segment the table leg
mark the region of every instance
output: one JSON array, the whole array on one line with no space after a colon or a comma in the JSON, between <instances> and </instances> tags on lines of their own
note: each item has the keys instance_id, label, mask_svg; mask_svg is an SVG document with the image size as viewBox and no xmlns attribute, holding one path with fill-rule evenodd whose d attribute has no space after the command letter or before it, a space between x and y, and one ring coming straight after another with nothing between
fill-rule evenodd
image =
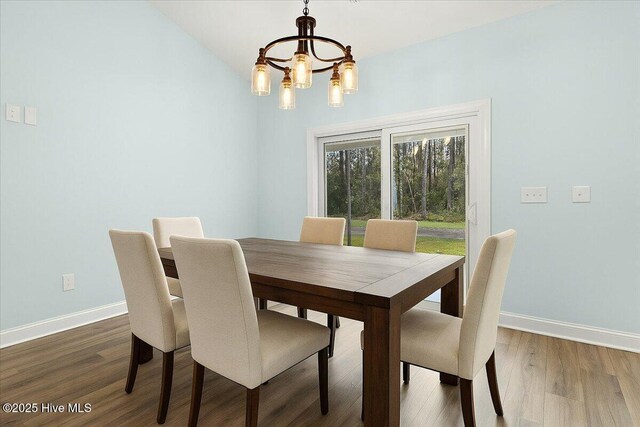
<instances>
[{"instance_id":1,"label":"table leg","mask_svg":"<svg viewBox=\"0 0 640 427\"><path fill-rule=\"evenodd\" d=\"M463 266L456 268L454 279L442 288L441 293L441 313L447 314L453 316L462 317L463 313L463 297L464 293ZM453 385L458 385L458 377L456 376L444 373L440 373L440 381L446 384Z\"/></svg>"},{"instance_id":2,"label":"table leg","mask_svg":"<svg viewBox=\"0 0 640 427\"><path fill-rule=\"evenodd\" d=\"M395 306L390 309L370 306L365 309L364 332L364 386L363 393L365 420L365 426L387 426L392 427L399 426L400 420L400 306Z\"/></svg>"}]
</instances>

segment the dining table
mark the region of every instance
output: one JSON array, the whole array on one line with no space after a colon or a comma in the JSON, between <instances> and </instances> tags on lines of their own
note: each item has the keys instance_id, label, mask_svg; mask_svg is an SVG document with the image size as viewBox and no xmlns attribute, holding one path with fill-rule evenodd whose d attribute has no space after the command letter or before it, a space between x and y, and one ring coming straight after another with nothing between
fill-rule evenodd
<instances>
[{"instance_id":1,"label":"dining table","mask_svg":"<svg viewBox=\"0 0 640 427\"><path fill-rule=\"evenodd\" d=\"M441 293L440 311L448 315L462 317L464 289L463 271L465 258L461 256L426 253L412 253L357 247L328 245L258 238L237 239L242 248L246 262L254 297L279 302L364 322L363 393L364 417L365 426L398 426L400 422L400 349L401 315L440 289ZM179 278L171 248L159 248L158 250L166 276ZM459 378L440 372L440 382L456 385Z\"/></svg>"}]
</instances>

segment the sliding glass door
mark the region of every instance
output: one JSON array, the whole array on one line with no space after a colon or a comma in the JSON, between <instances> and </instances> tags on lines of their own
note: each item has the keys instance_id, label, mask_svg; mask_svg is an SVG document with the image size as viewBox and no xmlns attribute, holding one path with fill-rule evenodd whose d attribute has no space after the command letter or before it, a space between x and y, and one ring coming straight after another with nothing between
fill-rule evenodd
<instances>
[{"instance_id":1,"label":"sliding glass door","mask_svg":"<svg viewBox=\"0 0 640 427\"><path fill-rule=\"evenodd\" d=\"M465 282L474 268L482 243L491 234L490 212L490 102L479 101L470 103L351 124L342 124L309 130L308 137L308 210L310 215L345 217L348 221L345 240L346 245L362 245L366 221L372 218L417 220L419 225L416 250L422 252L461 255L465 256ZM429 299L440 300L437 294Z\"/></svg>"},{"instance_id":2,"label":"sliding glass door","mask_svg":"<svg viewBox=\"0 0 640 427\"><path fill-rule=\"evenodd\" d=\"M348 135L339 140L329 139L322 145L323 149L325 188L324 196L325 215L331 217L342 217L346 219L345 245L362 246L366 220L381 217L381 151L380 136L374 135Z\"/></svg>"},{"instance_id":3,"label":"sliding glass door","mask_svg":"<svg viewBox=\"0 0 640 427\"><path fill-rule=\"evenodd\" d=\"M467 197L466 156L467 126L436 129L422 129L389 133L391 148L391 188L390 195L391 218L417 220L419 225L415 251L420 252L460 255L466 255L466 201ZM427 299L439 302L439 291Z\"/></svg>"}]
</instances>

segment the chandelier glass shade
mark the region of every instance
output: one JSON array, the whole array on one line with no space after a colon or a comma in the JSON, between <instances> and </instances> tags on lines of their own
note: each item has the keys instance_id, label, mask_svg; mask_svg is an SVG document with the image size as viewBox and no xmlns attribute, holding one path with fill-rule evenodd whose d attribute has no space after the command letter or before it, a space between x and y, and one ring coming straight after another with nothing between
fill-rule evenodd
<instances>
[{"instance_id":1,"label":"chandelier glass shade","mask_svg":"<svg viewBox=\"0 0 640 427\"><path fill-rule=\"evenodd\" d=\"M265 96L270 94L270 67L285 73L279 89L279 108L284 109L295 109L295 89L307 89L312 86L313 74L322 73L328 71L332 71L328 91L328 105L334 107L339 107L344 105L343 94L352 94L358 91L358 69L351 53L351 46L345 46L339 42L329 38L315 35L314 30L316 23L316 19L308 15L309 11L307 7L309 0L303 0L305 5L303 15L295 19L299 34L276 39L259 50L259 54L252 71L251 88L254 95ZM297 42L297 48L290 58L280 58L268 56L269 50L278 45ZM341 55L335 57L327 58L319 56L315 51L318 44L326 44L338 49Z\"/></svg>"},{"instance_id":2,"label":"chandelier glass shade","mask_svg":"<svg viewBox=\"0 0 640 427\"><path fill-rule=\"evenodd\" d=\"M295 93L291 77L290 76L289 68L285 68L285 75L282 81L280 86L279 99L279 108L284 110L295 109Z\"/></svg>"},{"instance_id":3,"label":"chandelier glass shade","mask_svg":"<svg viewBox=\"0 0 640 427\"><path fill-rule=\"evenodd\" d=\"M270 94L270 74L269 67L265 64L255 64L252 71L252 93L259 96L266 96Z\"/></svg>"}]
</instances>

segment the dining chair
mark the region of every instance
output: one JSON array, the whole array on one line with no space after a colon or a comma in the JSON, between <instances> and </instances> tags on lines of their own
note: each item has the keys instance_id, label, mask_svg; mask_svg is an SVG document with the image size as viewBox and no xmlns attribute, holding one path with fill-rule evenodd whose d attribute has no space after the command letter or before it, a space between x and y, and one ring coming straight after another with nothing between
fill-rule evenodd
<instances>
[{"instance_id":1,"label":"dining chair","mask_svg":"<svg viewBox=\"0 0 640 427\"><path fill-rule=\"evenodd\" d=\"M345 226L346 222L345 218L312 217L306 216L303 220L299 241L309 243L343 246ZM334 351L336 330L340 325L340 321L339 317L332 314L327 314L327 325L330 330L330 336L329 357L333 357ZM307 319L307 310L304 308L298 308L298 316Z\"/></svg>"},{"instance_id":2,"label":"dining chair","mask_svg":"<svg viewBox=\"0 0 640 427\"><path fill-rule=\"evenodd\" d=\"M316 217L307 216L304 217L299 240L301 242L332 245L342 246L343 244L346 220L342 218Z\"/></svg>"},{"instance_id":3,"label":"dining chair","mask_svg":"<svg viewBox=\"0 0 640 427\"><path fill-rule=\"evenodd\" d=\"M255 310L252 290L243 252L238 242L233 240L191 238L172 235L170 239L176 264L183 286L184 297L191 338L191 351L194 362L189 426L197 426L202 395L205 367L245 387L246 391L246 405L245 422L247 426L257 426L260 385L316 353L318 360L321 412L328 413L328 358L329 328L310 321L268 310Z\"/></svg>"},{"instance_id":4,"label":"dining chair","mask_svg":"<svg viewBox=\"0 0 640 427\"><path fill-rule=\"evenodd\" d=\"M363 246L367 248L409 252L415 252L418 225L417 221L411 220L397 220L375 219L371 219L367 221Z\"/></svg>"},{"instance_id":5,"label":"dining chair","mask_svg":"<svg viewBox=\"0 0 640 427\"><path fill-rule=\"evenodd\" d=\"M189 237L204 237L204 235L200 219L197 217L159 217L152 220L154 238L156 246L159 248L170 247L170 241L169 239L171 235L177 235ZM167 282L170 294L174 296L182 297L182 291L179 280L171 277L167 277Z\"/></svg>"},{"instance_id":6,"label":"dining chair","mask_svg":"<svg viewBox=\"0 0 640 427\"><path fill-rule=\"evenodd\" d=\"M401 359L405 368L414 365L459 377L461 401L464 423L466 427L475 426L475 417L473 391L473 379L484 366L486 370L492 402L497 415L502 416L503 412L499 391L495 363L495 349L500 308L507 275L516 239L516 231L508 230L487 238L482 247L472 276L462 319L430 310L411 309L401 316ZM403 370L405 383L409 382L408 372ZM361 332L361 346L364 347L364 334Z\"/></svg>"},{"instance_id":7,"label":"dining chair","mask_svg":"<svg viewBox=\"0 0 640 427\"><path fill-rule=\"evenodd\" d=\"M314 217L304 217L299 240L301 242L342 246L343 244L346 220L342 218ZM333 357L335 344L336 329L340 327L340 320L338 316L327 314L327 325L330 330L330 336L329 357ZM297 307L298 317L307 319L307 308ZM267 308L267 300L262 298L259 301L259 308L263 310Z\"/></svg>"},{"instance_id":8,"label":"dining chair","mask_svg":"<svg viewBox=\"0 0 640 427\"><path fill-rule=\"evenodd\" d=\"M166 419L172 386L174 351L189 345L189 332L183 299L171 299L161 261L155 244L151 235L145 232L110 230L109 232L125 295L132 338L129 368L125 390L129 395L133 390L139 364L145 363L140 359L143 345L149 345L163 352L162 374L160 398L157 416L157 422L162 425Z\"/></svg>"}]
</instances>

